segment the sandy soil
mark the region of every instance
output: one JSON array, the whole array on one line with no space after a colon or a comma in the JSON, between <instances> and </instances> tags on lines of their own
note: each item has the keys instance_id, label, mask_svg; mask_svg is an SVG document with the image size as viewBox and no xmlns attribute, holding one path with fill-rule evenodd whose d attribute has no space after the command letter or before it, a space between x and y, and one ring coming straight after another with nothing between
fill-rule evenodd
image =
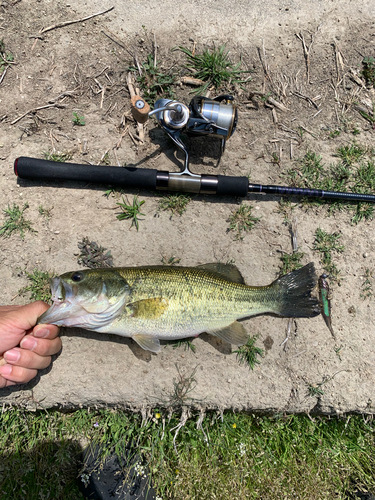
<instances>
[{"instance_id":1,"label":"sandy soil","mask_svg":"<svg viewBox=\"0 0 375 500\"><path fill-rule=\"evenodd\" d=\"M372 147L375 131L353 106L353 102L371 102L375 96L357 78L363 56L374 55L375 26L371 18L375 6L363 2L362 13L349 2L311 3L286 2L268 6L238 2L236 6L215 2L200 2L178 6L168 2L140 3L141 8L121 2L55 2L44 1L2 1L0 9L0 37L15 59L0 85L0 209L29 203L25 214L37 232L0 239L0 303L26 303L29 298L15 295L27 282L24 271L47 270L59 273L77 269L78 242L86 236L111 250L115 266L157 265L173 256L186 266L217 261L234 261L249 285L269 284L279 273L282 252L292 253L290 229L280 208L279 198L248 195L246 199L195 196L181 217L159 210L160 193L126 190L130 202L135 194L144 202L138 233L129 221L116 220L118 195L104 196L108 186L71 182L55 183L18 180L13 173L13 161L20 156L43 158L45 152L69 152L74 162L98 165L107 151L110 164L178 171L182 158L153 119L148 122L144 144L134 142L126 133L119 148L115 147L124 132L124 121L134 133L126 77L134 53L143 62L157 41L157 59L162 69L181 68L186 56L171 49L179 45L195 49L226 43L234 63L242 59L242 68L253 72L245 90L231 86L226 91L234 94L239 112L239 125L217 167L218 141L199 139L189 141L192 171L209 174L248 175L253 183L284 184L286 171L309 150L321 154L325 166L337 161L336 148L354 142ZM299 249L305 253L303 263L314 261L319 273L323 271L319 255L313 248L316 228L339 233L346 251L333 257L341 273L340 283L332 282L334 340L321 317L296 321L285 351L283 344L288 320L266 316L249 319L244 323L250 334L259 334L258 345L265 349L265 357L254 371L239 365L230 346L205 334L195 341L196 353L166 345L158 357L143 351L129 339L74 330L63 330L63 350L49 371L28 387L2 391L3 401L20 404L65 407L112 405L135 408L167 404L180 370L187 378L195 370L196 385L187 403L196 406L268 411L339 413L353 411L373 413L375 409L375 367L373 298L361 299L366 269L373 270L375 241L372 220L351 225L349 212L337 212L329 217L326 207L307 209L294 201L293 217L297 218ZM242 204L251 205L260 222L239 242L229 230L228 217ZM39 29L69 20L79 19L112 6L116 8L105 15L39 34ZM273 96L288 109L284 112L251 95L254 91ZM175 86L176 97L188 103L190 87ZM85 127L72 124L73 111L85 117ZM53 210L48 221L37 212L40 206ZM308 386L318 386L324 394L309 395ZM303 50L302 36L309 51L308 65ZM55 102L60 106L26 112ZM0 212L0 225L6 221L5 214ZM259 56L268 67L266 76ZM295 130L305 130L295 140Z\"/></svg>"}]
</instances>

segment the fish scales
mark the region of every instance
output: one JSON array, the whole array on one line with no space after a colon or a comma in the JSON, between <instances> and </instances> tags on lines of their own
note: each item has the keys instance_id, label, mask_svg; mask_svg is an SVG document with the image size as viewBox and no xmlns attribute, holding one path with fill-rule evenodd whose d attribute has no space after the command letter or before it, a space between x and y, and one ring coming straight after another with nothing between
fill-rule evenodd
<instances>
[{"instance_id":1,"label":"fish scales","mask_svg":"<svg viewBox=\"0 0 375 500\"><path fill-rule=\"evenodd\" d=\"M263 312L275 310L272 294L266 301L264 291L270 287L261 287L257 288L229 281L218 275L201 269L183 268L157 268L127 268L119 270L119 274L127 281L130 287L129 304L156 297L168 302L168 306L164 312L150 324L147 314L141 316L132 313L131 304L117 320L114 325L116 329L121 328L121 324L126 322L129 329L135 332L141 328L149 333L157 332L171 339L179 338L187 333L196 334L207 329L216 329L229 324L238 319ZM192 331L186 331L190 327Z\"/></svg>"}]
</instances>

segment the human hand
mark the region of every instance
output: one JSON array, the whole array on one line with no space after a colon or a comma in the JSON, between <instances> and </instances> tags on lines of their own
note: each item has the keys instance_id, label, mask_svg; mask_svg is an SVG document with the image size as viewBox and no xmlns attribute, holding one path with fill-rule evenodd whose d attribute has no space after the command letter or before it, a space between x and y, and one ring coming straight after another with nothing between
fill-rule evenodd
<instances>
[{"instance_id":1,"label":"human hand","mask_svg":"<svg viewBox=\"0 0 375 500\"><path fill-rule=\"evenodd\" d=\"M58 336L59 328L54 325L36 324L38 317L50 307L40 300L23 306L0 306L0 388L28 382L37 375L37 370L45 368L51 363L51 356L61 349L61 340Z\"/></svg>"}]
</instances>

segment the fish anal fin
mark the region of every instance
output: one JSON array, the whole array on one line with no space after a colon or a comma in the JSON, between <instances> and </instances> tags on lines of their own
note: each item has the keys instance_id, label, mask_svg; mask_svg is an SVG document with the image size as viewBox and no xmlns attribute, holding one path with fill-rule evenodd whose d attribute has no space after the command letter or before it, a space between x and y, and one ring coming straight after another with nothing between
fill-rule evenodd
<instances>
[{"instance_id":1,"label":"fish anal fin","mask_svg":"<svg viewBox=\"0 0 375 500\"><path fill-rule=\"evenodd\" d=\"M201 269L202 269L219 274L228 280L236 283L245 284L244 280L240 272L236 266L232 264L214 263L208 263L202 265L196 266Z\"/></svg>"},{"instance_id":2,"label":"fish anal fin","mask_svg":"<svg viewBox=\"0 0 375 500\"><path fill-rule=\"evenodd\" d=\"M127 305L127 309L129 309L132 317L143 319L151 320L159 318L164 312L168 306L168 300L163 298L151 298L137 301Z\"/></svg>"},{"instance_id":3,"label":"fish anal fin","mask_svg":"<svg viewBox=\"0 0 375 500\"><path fill-rule=\"evenodd\" d=\"M160 343L158 338L147 335L141 334L137 334L132 336L132 337L135 341L142 349L150 351L156 353L160 352L161 348Z\"/></svg>"},{"instance_id":4,"label":"fish anal fin","mask_svg":"<svg viewBox=\"0 0 375 500\"><path fill-rule=\"evenodd\" d=\"M207 332L218 337L227 342L234 345L239 346L246 344L248 340L248 334L242 324L236 321L224 328L216 330L211 330Z\"/></svg>"}]
</instances>

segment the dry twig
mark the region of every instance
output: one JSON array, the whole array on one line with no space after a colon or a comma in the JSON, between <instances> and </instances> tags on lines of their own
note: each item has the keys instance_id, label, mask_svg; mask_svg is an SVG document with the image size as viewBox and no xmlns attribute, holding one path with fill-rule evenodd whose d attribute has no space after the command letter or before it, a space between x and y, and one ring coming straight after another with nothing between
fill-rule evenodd
<instances>
[{"instance_id":1,"label":"dry twig","mask_svg":"<svg viewBox=\"0 0 375 500\"><path fill-rule=\"evenodd\" d=\"M31 113L35 113L36 111L48 108L54 107L61 108L65 108L66 106L62 104L58 103L52 103L54 104L49 104L35 108L29 110L22 115L17 118L11 122L11 125L13 125L19 121L27 115Z\"/></svg>"},{"instance_id":2,"label":"dry twig","mask_svg":"<svg viewBox=\"0 0 375 500\"><path fill-rule=\"evenodd\" d=\"M102 15L111 11L115 8L113 6L103 11L77 20L69 21L64 22L49 26L49 27L41 29L38 33L42 34L57 28L64 27L68 25L76 23L83 22L97 16Z\"/></svg>"}]
</instances>

